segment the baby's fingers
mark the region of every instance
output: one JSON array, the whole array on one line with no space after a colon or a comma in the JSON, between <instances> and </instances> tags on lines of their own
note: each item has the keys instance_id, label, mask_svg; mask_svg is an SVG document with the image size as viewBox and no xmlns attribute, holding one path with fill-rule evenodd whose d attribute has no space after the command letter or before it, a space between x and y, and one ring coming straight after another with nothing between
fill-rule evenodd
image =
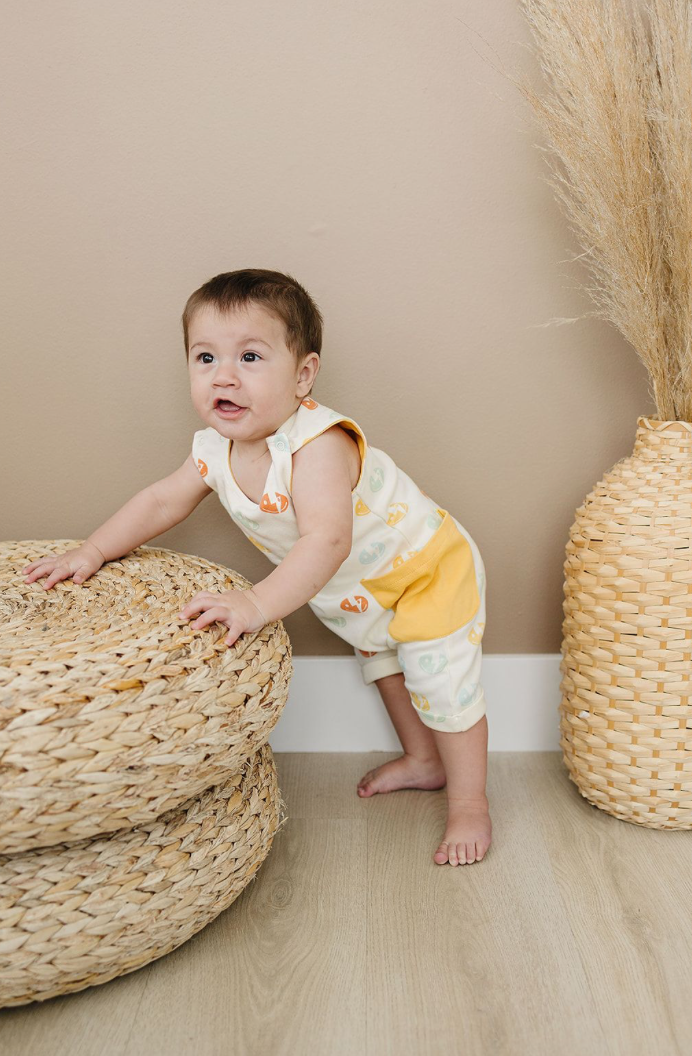
<instances>
[{"instance_id":1,"label":"baby's fingers","mask_svg":"<svg viewBox=\"0 0 692 1056\"><path fill-rule=\"evenodd\" d=\"M220 607L214 607L201 614L190 626L194 629L201 629L216 621L223 622L223 618L227 615L226 610Z\"/></svg>"},{"instance_id":2,"label":"baby's fingers","mask_svg":"<svg viewBox=\"0 0 692 1056\"><path fill-rule=\"evenodd\" d=\"M32 566L29 566L32 570L29 575L25 575L25 582L32 582L50 573L54 569L52 563L42 564L45 559L41 559L41 561L32 563Z\"/></svg>"},{"instance_id":3,"label":"baby's fingers","mask_svg":"<svg viewBox=\"0 0 692 1056\"><path fill-rule=\"evenodd\" d=\"M50 574L47 580L42 585L45 589L49 589L57 582L68 578L71 574L70 570L68 569L55 568Z\"/></svg>"},{"instance_id":4,"label":"baby's fingers","mask_svg":"<svg viewBox=\"0 0 692 1056\"><path fill-rule=\"evenodd\" d=\"M86 565L81 565L73 574L73 581L77 584L81 584L85 579L89 578L94 570Z\"/></svg>"},{"instance_id":5,"label":"baby's fingers","mask_svg":"<svg viewBox=\"0 0 692 1056\"><path fill-rule=\"evenodd\" d=\"M179 609L179 617L187 619L191 618L196 613L202 611L207 603L211 600L212 596L209 592L201 592L195 596L183 606Z\"/></svg>"}]
</instances>

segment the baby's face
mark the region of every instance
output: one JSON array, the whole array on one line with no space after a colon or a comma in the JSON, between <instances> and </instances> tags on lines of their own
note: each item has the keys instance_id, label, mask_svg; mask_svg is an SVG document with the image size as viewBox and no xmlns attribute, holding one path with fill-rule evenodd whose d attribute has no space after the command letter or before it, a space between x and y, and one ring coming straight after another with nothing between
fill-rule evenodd
<instances>
[{"instance_id":1,"label":"baby's face","mask_svg":"<svg viewBox=\"0 0 692 1056\"><path fill-rule=\"evenodd\" d=\"M312 352L298 365L296 357L285 345L283 322L256 305L249 305L246 309L220 313L209 305L196 310L189 327L189 370L192 402L200 418L227 438L249 443L270 436L289 418L309 391L319 368L319 356ZM220 400L230 400L239 410L228 409Z\"/></svg>"}]
</instances>

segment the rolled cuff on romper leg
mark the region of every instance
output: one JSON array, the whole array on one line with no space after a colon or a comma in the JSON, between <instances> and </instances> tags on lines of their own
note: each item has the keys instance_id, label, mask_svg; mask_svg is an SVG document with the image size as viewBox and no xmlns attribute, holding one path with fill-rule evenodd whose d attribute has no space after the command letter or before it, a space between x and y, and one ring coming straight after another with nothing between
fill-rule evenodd
<instances>
[{"instance_id":1,"label":"rolled cuff on romper leg","mask_svg":"<svg viewBox=\"0 0 692 1056\"><path fill-rule=\"evenodd\" d=\"M427 712L416 709L417 713L423 724L437 731L453 733L466 731L476 724L486 713L486 705L484 693L482 690L480 696L471 704L465 707L463 711L455 715L439 717L445 721L437 721Z\"/></svg>"},{"instance_id":2,"label":"rolled cuff on romper leg","mask_svg":"<svg viewBox=\"0 0 692 1056\"><path fill-rule=\"evenodd\" d=\"M366 685L386 676L402 672L395 649L376 653L371 656L364 656L361 651L355 649L355 654L360 666L363 680Z\"/></svg>"}]
</instances>

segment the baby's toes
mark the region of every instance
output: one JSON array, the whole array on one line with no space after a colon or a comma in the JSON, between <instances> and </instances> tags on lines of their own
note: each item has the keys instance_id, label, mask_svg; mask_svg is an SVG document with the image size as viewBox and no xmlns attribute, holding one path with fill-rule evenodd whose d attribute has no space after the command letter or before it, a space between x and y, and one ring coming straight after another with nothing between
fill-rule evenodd
<instances>
[{"instance_id":1,"label":"baby's toes","mask_svg":"<svg viewBox=\"0 0 692 1056\"><path fill-rule=\"evenodd\" d=\"M486 839L481 841L476 841L475 848L476 848L475 855L475 861L481 861L487 851L490 844Z\"/></svg>"}]
</instances>

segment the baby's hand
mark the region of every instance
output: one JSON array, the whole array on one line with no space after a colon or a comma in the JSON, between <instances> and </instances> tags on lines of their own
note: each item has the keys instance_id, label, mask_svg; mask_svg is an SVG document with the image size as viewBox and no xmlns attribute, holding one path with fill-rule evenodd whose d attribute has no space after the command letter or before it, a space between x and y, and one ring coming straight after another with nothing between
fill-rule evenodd
<instances>
[{"instance_id":1,"label":"baby's hand","mask_svg":"<svg viewBox=\"0 0 692 1056\"><path fill-rule=\"evenodd\" d=\"M200 592L181 608L179 615L180 619L189 619L196 613L202 613L191 626L194 629L200 629L214 622L219 622L228 627L230 633L225 640L226 644L233 645L241 634L246 631L251 632L261 630L266 622L248 595L248 591L232 590L220 593Z\"/></svg>"},{"instance_id":2,"label":"baby's hand","mask_svg":"<svg viewBox=\"0 0 692 1056\"><path fill-rule=\"evenodd\" d=\"M106 560L93 544L85 541L82 545L62 554L52 554L39 559L26 566L22 571L25 576L25 582L30 583L47 576L46 581L40 585L45 589L51 589L55 583L71 577L75 583L80 584L101 568Z\"/></svg>"}]
</instances>

